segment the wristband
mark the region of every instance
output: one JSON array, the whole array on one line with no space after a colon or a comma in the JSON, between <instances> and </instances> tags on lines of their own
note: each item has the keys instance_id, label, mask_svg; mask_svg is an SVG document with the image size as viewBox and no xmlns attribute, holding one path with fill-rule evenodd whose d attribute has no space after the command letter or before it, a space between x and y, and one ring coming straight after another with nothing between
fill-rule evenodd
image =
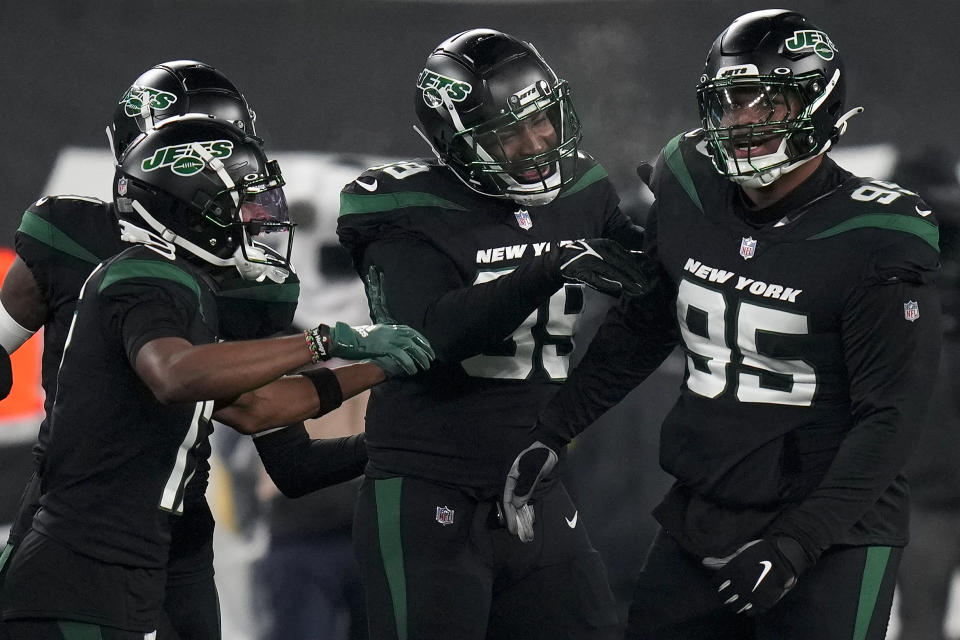
<instances>
[{"instance_id":1,"label":"wristband","mask_svg":"<svg viewBox=\"0 0 960 640\"><path fill-rule=\"evenodd\" d=\"M318 417L336 409L341 405L343 401L342 390L334 372L330 369L321 367L304 371L299 374L308 379L314 386L320 402L320 411L312 417Z\"/></svg>"},{"instance_id":2,"label":"wristband","mask_svg":"<svg viewBox=\"0 0 960 640\"><path fill-rule=\"evenodd\" d=\"M304 336L311 353L312 362L316 364L331 358L329 351L330 333L330 327L322 323L318 327L304 331Z\"/></svg>"}]
</instances>

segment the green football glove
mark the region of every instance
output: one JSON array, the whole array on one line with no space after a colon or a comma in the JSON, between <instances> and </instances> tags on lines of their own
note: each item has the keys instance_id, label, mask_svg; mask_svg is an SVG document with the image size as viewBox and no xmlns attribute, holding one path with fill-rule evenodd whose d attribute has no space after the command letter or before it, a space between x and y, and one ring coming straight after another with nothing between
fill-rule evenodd
<instances>
[{"instance_id":1,"label":"green football glove","mask_svg":"<svg viewBox=\"0 0 960 640\"><path fill-rule=\"evenodd\" d=\"M421 355L426 355L425 366L435 355L428 341L417 331L405 325L387 324L378 324L353 327L342 322L338 322L329 329L329 337L327 345L328 356L350 360L367 359L385 355L396 355L398 351L416 347L416 349L411 351L411 356L418 360Z\"/></svg>"}]
</instances>

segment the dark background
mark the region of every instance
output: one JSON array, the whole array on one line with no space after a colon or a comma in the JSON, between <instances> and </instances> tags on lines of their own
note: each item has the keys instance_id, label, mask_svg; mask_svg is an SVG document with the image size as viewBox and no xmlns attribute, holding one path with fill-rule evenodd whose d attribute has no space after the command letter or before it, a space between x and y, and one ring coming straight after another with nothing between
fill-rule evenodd
<instances>
[{"instance_id":1,"label":"dark background","mask_svg":"<svg viewBox=\"0 0 960 640\"><path fill-rule=\"evenodd\" d=\"M407 157L427 155L427 146L412 132L414 85L427 53L449 35L475 26L496 28L533 42L559 75L570 81L585 133L583 146L605 165L626 203L636 200L639 184L633 172L638 160L650 160L674 133L699 126L694 91L707 50L716 35L741 13L772 6L753 2L692 0L448 2L282 0L0 1L0 176L5 211L0 216L0 246L10 246L23 209L40 195L58 151L65 146L106 148L104 129L120 97L136 76L157 62L182 58L200 59L221 69L240 87L258 114L257 129L273 151L315 151ZM865 113L853 119L841 146L891 144L903 156L915 157L939 147L941 164L956 166L957 124L960 2L924 0L907 3L896 1L797 0L776 6L801 10L830 35L848 65L848 107L864 105ZM683 362L675 360L576 442L571 458L569 481L595 542L607 561L615 591L623 599L654 529L649 511L668 482L657 466L657 426L675 394ZM26 444L0 448L0 523L14 507L29 465Z\"/></svg>"},{"instance_id":2,"label":"dark background","mask_svg":"<svg viewBox=\"0 0 960 640\"><path fill-rule=\"evenodd\" d=\"M439 2L283 0L30 1L1 0L0 5L0 127L3 143L0 165L6 212L0 219L0 238L10 238L25 205L38 196L58 149L66 145L99 147L106 143L103 130L119 97L135 77L158 61L181 58L198 58L220 68L242 89L258 114L258 129L272 149L376 153L401 156L422 155L426 148L411 130L413 87L427 53L450 34L479 25L501 29L535 44L560 75L570 81L585 128L585 147L603 162L626 198L637 188L633 170L638 159L651 159L671 134L698 124L693 90L712 39L736 16L765 5L740 1ZM960 3L941 1L797 1L790 3L830 34L849 66L848 104L865 104L867 111L852 121L845 143L892 142L906 149L931 141L960 140L956 130L957 29L960 24Z\"/></svg>"}]
</instances>

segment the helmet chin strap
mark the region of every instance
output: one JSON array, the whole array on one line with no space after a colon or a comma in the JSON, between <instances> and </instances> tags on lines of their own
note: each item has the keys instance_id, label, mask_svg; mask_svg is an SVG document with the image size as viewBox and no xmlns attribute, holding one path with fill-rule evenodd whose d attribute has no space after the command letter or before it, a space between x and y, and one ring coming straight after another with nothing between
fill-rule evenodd
<instances>
[{"instance_id":1,"label":"helmet chin strap","mask_svg":"<svg viewBox=\"0 0 960 640\"><path fill-rule=\"evenodd\" d=\"M190 241L178 235L172 230L166 227L147 211L138 200L134 200L130 203L133 208L155 232L157 232L162 240L180 247L207 262L215 266L223 267L234 266L236 260L233 256L226 258L221 258Z\"/></svg>"}]
</instances>

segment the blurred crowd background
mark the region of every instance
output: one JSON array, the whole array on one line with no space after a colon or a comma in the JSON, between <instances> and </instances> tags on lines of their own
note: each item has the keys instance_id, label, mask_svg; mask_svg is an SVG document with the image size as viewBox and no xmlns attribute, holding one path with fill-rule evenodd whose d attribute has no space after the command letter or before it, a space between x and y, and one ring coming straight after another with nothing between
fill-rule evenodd
<instances>
[{"instance_id":1,"label":"blurred crowd background","mask_svg":"<svg viewBox=\"0 0 960 640\"><path fill-rule=\"evenodd\" d=\"M27 204L47 193L108 197L112 170L104 129L120 96L140 73L157 62L188 57L219 67L239 86L257 113L257 130L284 171L297 232L293 258L304 285L296 322L367 321L362 290L334 236L339 188L371 163L425 155L427 148L412 130L414 85L426 55L445 37L471 27L492 27L532 42L560 75L570 81L585 133L583 146L606 166L629 214L642 223L648 200L634 172L639 160L651 160L673 133L699 126L694 91L709 44L734 17L751 10L776 7L801 10L831 36L847 64L849 106L865 106L834 155L845 168L917 190L936 211L942 226L945 348L940 379L927 430L912 461L914 542L905 556L891 637L915 640L960 637L960 607L951 606L954 569L960 562L960 405L952 385L960 372L960 326L958 320L960 193L960 133L956 128L959 3L943 1L796 0L771 6L738 0L502 1L158 0L77 2L0 0L0 132L0 164L5 210L0 217L0 270L11 261L14 231ZM362 637L362 606L350 546L350 522L356 485L348 483L293 502L280 496L264 476L251 442L218 428L211 497L218 517L217 566L225 639L341 639ZM623 607L655 526L649 512L670 482L656 462L659 424L676 395L684 362L676 355L654 376L574 443L566 475L595 543L606 559L612 586ZM16 387L0 408L0 528L11 519L31 463L29 449L39 423L39 336L15 354ZM362 429L363 397L309 427L316 436L342 435Z\"/></svg>"}]
</instances>

